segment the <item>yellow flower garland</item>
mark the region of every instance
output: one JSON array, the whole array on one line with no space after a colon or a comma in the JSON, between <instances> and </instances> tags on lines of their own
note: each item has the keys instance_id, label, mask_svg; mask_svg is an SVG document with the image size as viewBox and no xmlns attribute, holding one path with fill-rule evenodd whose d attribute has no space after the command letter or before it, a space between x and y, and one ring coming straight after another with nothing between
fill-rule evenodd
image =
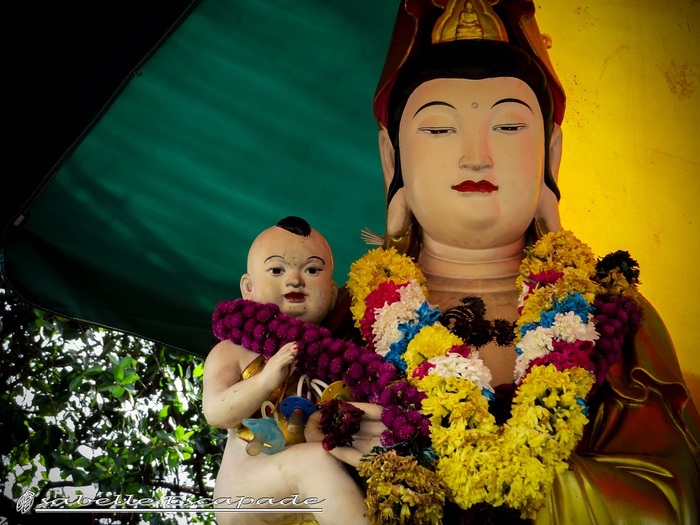
<instances>
[{"instance_id":1,"label":"yellow flower garland","mask_svg":"<svg viewBox=\"0 0 700 525\"><path fill-rule=\"evenodd\" d=\"M432 358L446 355L453 347L465 344L461 339L438 322L422 327L410 340L402 357L406 365L406 379L427 395L422 404L422 414L429 419L431 445L438 459L433 466L439 482L434 485L436 490L444 486L449 498L465 509L481 502L496 506L506 505L519 511L522 518L533 518L545 502L557 474L568 468L567 461L581 437L588 419L584 402L596 382L594 373L576 366L561 370L552 364L532 366L519 385L513 401L510 419L500 427L488 409L488 399L475 383L461 377L447 377L431 374L414 377L413 370ZM548 234L527 250L516 285L527 290L516 326L516 343L521 340L524 327L540 321L542 314L574 294L579 294L589 305L600 292L634 295L636 291L619 272L611 271L603 283L596 281L596 259L590 248L567 231ZM393 279L397 285L412 279L419 283L427 296L424 277L414 261L392 249L376 248L352 265L348 287L353 297L352 312L357 324L365 313L365 298L381 283ZM376 483L379 468L384 474L382 489L368 492L371 518L386 515L377 505L377 494L387 495L394 490L386 486L386 459L378 459L394 451L381 454L361 471ZM528 276L541 273L557 273L557 279L537 287L525 286ZM441 523L441 514L432 511L421 517L432 517L430 523ZM378 518L372 523L385 523Z\"/></svg>"},{"instance_id":2,"label":"yellow flower garland","mask_svg":"<svg viewBox=\"0 0 700 525\"><path fill-rule=\"evenodd\" d=\"M420 284L427 296L424 275L411 259L400 254L393 247L388 249L377 248L369 252L359 260L351 264L348 281L346 285L353 298L351 310L355 322L355 326L359 328L359 321L365 314L365 299L376 287L383 283L391 280L403 283L412 280Z\"/></svg>"},{"instance_id":3,"label":"yellow flower garland","mask_svg":"<svg viewBox=\"0 0 700 525\"><path fill-rule=\"evenodd\" d=\"M463 344L462 340L441 324L437 323L431 326L427 326L418 333L410 342L403 357L407 365L407 376L410 382L414 368L426 361L434 357L445 355L452 347Z\"/></svg>"},{"instance_id":4,"label":"yellow flower garland","mask_svg":"<svg viewBox=\"0 0 700 525\"><path fill-rule=\"evenodd\" d=\"M397 455L393 450L361 462L358 473L367 479L368 489L367 505L368 511L367 515L373 524L410 525L428 525L440 522L445 501L444 486L437 473L419 465L413 458Z\"/></svg>"}]
</instances>

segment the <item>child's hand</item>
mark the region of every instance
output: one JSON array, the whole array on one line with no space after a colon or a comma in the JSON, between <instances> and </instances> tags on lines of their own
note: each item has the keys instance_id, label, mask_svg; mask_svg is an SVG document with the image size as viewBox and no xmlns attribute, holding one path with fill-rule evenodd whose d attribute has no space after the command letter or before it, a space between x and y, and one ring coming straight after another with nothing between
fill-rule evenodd
<instances>
[{"instance_id":1,"label":"child's hand","mask_svg":"<svg viewBox=\"0 0 700 525\"><path fill-rule=\"evenodd\" d=\"M280 386L286 380L289 368L296 358L298 351L298 346L297 342L291 342L282 346L267 362L260 375L264 377L267 385L273 390Z\"/></svg>"}]
</instances>

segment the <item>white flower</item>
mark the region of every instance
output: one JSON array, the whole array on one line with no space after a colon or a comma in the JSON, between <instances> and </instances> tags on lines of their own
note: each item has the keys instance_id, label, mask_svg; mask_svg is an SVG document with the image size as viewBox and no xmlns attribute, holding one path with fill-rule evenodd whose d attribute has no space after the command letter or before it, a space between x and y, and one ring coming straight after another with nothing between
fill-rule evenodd
<instances>
[{"instance_id":1,"label":"white flower","mask_svg":"<svg viewBox=\"0 0 700 525\"><path fill-rule=\"evenodd\" d=\"M583 341L594 341L598 339L599 335L595 330L592 314L588 314L588 323L583 323L582 319L571 310L565 314L559 313L556 314L551 329L552 335L559 340L569 342L574 342L578 340Z\"/></svg>"},{"instance_id":2,"label":"white flower","mask_svg":"<svg viewBox=\"0 0 700 525\"><path fill-rule=\"evenodd\" d=\"M516 359L515 371L514 376L516 381L520 380L524 374L532 360L543 356L553 351L553 336L552 329L539 326L536 329L528 331L522 338L516 347L521 352Z\"/></svg>"},{"instance_id":3,"label":"white flower","mask_svg":"<svg viewBox=\"0 0 700 525\"><path fill-rule=\"evenodd\" d=\"M372 328L375 351L380 355L385 356L389 351L392 344L402 339L405 335L397 329L400 324L410 322L415 323L418 319L417 310L425 301L425 297L420 285L411 279L406 285L399 289L400 299L392 304L376 309L375 322Z\"/></svg>"},{"instance_id":4,"label":"white flower","mask_svg":"<svg viewBox=\"0 0 700 525\"><path fill-rule=\"evenodd\" d=\"M420 285L415 280L411 279L406 285L399 289L399 293L401 297L401 302L406 302L412 304L416 310L427 300Z\"/></svg>"},{"instance_id":5,"label":"white flower","mask_svg":"<svg viewBox=\"0 0 700 525\"><path fill-rule=\"evenodd\" d=\"M518 308L523 308L525 304L525 299L530 292L531 288L527 283L528 282L523 281L521 285L522 289L519 295L518 300Z\"/></svg>"},{"instance_id":6,"label":"white flower","mask_svg":"<svg viewBox=\"0 0 700 525\"><path fill-rule=\"evenodd\" d=\"M407 306L403 303L399 301L385 307L378 309L375 322L372 331L374 335L375 352L383 356L389 352L391 344L400 340L404 337L404 333L398 330L398 325L405 322L415 322L418 318L416 311Z\"/></svg>"},{"instance_id":7,"label":"white flower","mask_svg":"<svg viewBox=\"0 0 700 525\"><path fill-rule=\"evenodd\" d=\"M471 381L481 389L486 389L492 392L494 391L490 384L492 379L490 370L486 367L476 351L472 351L467 357L454 353L449 353L443 356L437 356L430 359L429 363L436 365L427 373L444 377L459 377Z\"/></svg>"}]
</instances>

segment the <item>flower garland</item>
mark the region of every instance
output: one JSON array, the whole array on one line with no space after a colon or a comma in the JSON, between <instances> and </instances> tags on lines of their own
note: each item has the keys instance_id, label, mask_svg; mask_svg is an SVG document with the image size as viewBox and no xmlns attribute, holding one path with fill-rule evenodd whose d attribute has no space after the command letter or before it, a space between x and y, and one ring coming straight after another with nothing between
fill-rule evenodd
<instances>
[{"instance_id":1,"label":"flower garland","mask_svg":"<svg viewBox=\"0 0 700 525\"><path fill-rule=\"evenodd\" d=\"M404 523L441 523L444 500L450 499L466 510L485 506L515 509L524 518L534 517L550 490L555 476L567 468L567 459L582 436L587 414L586 400L603 381L608 370L620 357L624 340L639 327L641 313L636 290L638 268L627 252L617 252L597 261L588 247L566 231L546 235L527 251L517 283L520 290L519 318L516 324L516 390L509 420L500 426L488 408L494 396L490 374L477 353L440 323L440 312L428 306L424 275L413 261L391 249L376 248L352 265L347 286L352 296L352 315L368 347L332 337L328 330L285 315L276 306L238 299L219 304L213 316L214 334L220 339L228 339L268 358L287 342L298 341L297 369L324 382L345 381L356 400L382 404L382 421L388 429L381 436L382 447L367 456L360 469L368 484L367 501L371 523L390 523L396 511ZM358 417L343 403L323 408L327 448L347 443L332 422L354 428Z\"/></svg>"},{"instance_id":2,"label":"flower garland","mask_svg":"<svg viewBox=\"0 0 700 525\"><path fill-rule=\"evenodd\" d=\"M398 370L381 356L350 341L334 338L328 329L303 321L280 312L279 307L272 303L265 304L243 299L220 302L213 315L213 333L220 340L228 339L268 359L284 344L297 341L298 345L296 364L297 370L313 379L319 379L328 384L338 381L346 382L355 400L378 403L381 397L400 377Z\"/></svg>"},{"instance_id":3,"label":"flower garland","mask_svg":"<svg viewBox=\"0 0 700 525\"><path fill-rule=\"evenodd\" d=\"M368 480L367 496L366 501L369 510L366 515L373 524L382 523L396 525L409 525L441 522L445 500L444 485L438 474L419 464L413 457L398 455L395 450L390 450L383 454L371 457L361 463L358 469L361 476Z\"/></svg>"},{"instance_id":4,"label":"flower garland","mask_svg":"<svg viewBox=\"0 0 700 525\"><path fill-rule=\"evenodd\" d=\"M567 231L548 234L527 250L516 285L521 291L514 339L517 355L515 375L516 389L509 419L501 426L488 410L494 391L490 384L491 376L476 352L440 323L440 315L424 314L430 311L426 298L417 297L405 304L397 305L397 294L385 292L415 283L424 286L422 276L409 270L410 259L394 251L377 248L352 265L348 285L353 298L356 321L370 346L393 328L378 321L389 311L395 312L396 325L403 337L392 342L395 365L404 372L406 381L425 396L421 404L421 415L429 420L430 446L437 459L431 466L445 487L446 495L463 509L484 505L514 509L524 518L533 518L545 502L557 474L568 468L567 460L580 439L588 419L586 402L596 387L601 385L610 366L619 359L624 339L638 328L642 311L636 299L637 265L626 252L616 252L597 262L590 249ZM379 476L381 457L399 443L383 435L384 450L371 460ZM401 417L401 404L383 411L389 416ZM406 284L391 277L398 273L412 277ZM406 310L415 307L415 316ZM377 498L368 494L368 503ZM374 325L366 320L376 318Z\"/></svg>"},{"instance_id":5,"label":"flower garland","mask_svg":"<svg viewBox=\"0 0 700 525\"><path fill-rule=\"evenodd\" d=\"M268 359L286 343L296 341L298 345L296 368L301 373L329 384L341 380L349 387L354 400L379 404L384 407L381 418L387 428L381 439L385 445L403 442L415 442L422 446L429 444L429 424L420 412L421 402L425 396L401 378L401 372L392 364L370 349L356 345L352 342L333 337L328 329L302 321L279 311L279 307L272 303L265 304L243 299L235 299L218 303L212 318L214 335L221 340L227 339ZM334 417L339 421L343 420L342 414L331 415L332 410L347 410L347 405L329 405L325 409L328 413L328 419ZM333 448L337 440L330 438L324 442L329 449Z\"/></svg>"}]
</instances>

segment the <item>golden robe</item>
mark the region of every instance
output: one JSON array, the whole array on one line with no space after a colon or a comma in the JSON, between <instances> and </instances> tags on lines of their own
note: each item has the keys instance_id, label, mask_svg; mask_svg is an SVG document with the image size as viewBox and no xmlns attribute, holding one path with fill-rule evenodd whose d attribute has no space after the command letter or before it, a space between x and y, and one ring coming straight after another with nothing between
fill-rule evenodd
<instances>
[{"instance_id":1,"label":"golden robe","mask_svg":"<svg viewBox=\"0 0 700 525\"><path fill-rule=\"evenodd\" d=\"M643 299L644 316L642 325L633 342L625 348L621 361L609 371L606 383L597 396L599 404L591 407L590 420L583 439L571 459L571 468L556 479L546 507L541 509L533 523L539 525L676 524L697 525L700 521L700 418L683 379L672 342L662 320L649 302Z\"/></svg>"}]
</instances>

